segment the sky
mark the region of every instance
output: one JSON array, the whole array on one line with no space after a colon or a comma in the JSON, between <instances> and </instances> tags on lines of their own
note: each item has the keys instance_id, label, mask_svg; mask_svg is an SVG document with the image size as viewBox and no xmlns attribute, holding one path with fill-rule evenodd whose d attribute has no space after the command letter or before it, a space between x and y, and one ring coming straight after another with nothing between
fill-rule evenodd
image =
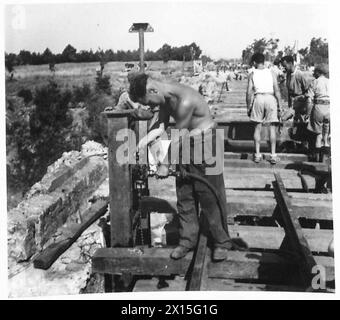
<instances>
[{"instance_id":1,"label":"sky","mask_svg":"<svg viewBox=\"0 0 340 320\"><path fill-rule=\"evenodd\" d=\"M18 52L22 49L41 52L47 47L55 53L61 52L65 47L69 43L78 50L87 49L131 49L138 49L138 35L127 31L134 22L148 22L154 28L154 32L145 34L145 49L158 50L165 42L172 46L178 46L195 42L202 48L203 54L207 54L214 58L240 58L243 49L255 39L275 37L280 39L281 46L294 44L294 40L299 40L299 47L304 47L308 45L312 37L318 37L327 38L327 20L319 12L326 12L323 4L301 4L293 3L275 4L267 1L263 3L203 2L140 2L135 2L51 4L39 4L7 5L5 9L5 52Z\"/></svg>"}]
</instances>

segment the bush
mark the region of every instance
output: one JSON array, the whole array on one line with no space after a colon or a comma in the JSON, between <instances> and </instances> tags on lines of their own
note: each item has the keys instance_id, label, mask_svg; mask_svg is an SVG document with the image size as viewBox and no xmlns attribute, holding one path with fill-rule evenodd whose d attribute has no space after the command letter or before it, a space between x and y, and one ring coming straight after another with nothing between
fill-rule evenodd
<instances>
[{"instance_id":1,"label":"bush","mask_svg":"<svg viewBox=\"0 0 340 320\"><path fill-rule=\"evenodd\" d=\"M16 156L10 165L11 169L10 175L12 179L20 179L30 186L41 179L45 173L48 166L60 157L63 152L71 150L75 147L71 141L65 143L65 139L69 134L72 119L69 115L68 110L68 104L70 103L72 96L71 92L67 90L62 92L54 82L50 82L49 84L36 90L33 100L34 105L29 108L14 108L11 125L8 134L10 133L9 141L12 149L16 150Z\"/></svg>"},{"instance_id":2,"label":"bush","mask_svg":"<svg viewBox=\"0 0 340 320\"><path fill-rule=\"evenodd\" d=\"M31 101L33 100L33 96L31 90L27 89L24 89L24 88L20 90L17 95L19 96L17 97L20 97L24 99L25 104L27 104Z\"/></svg>"},{"instance_id":3,"label":"bush","mask_svg":"<svg viewBox=\"0 0 340 320\"><path fill-rule=\"evenodd\" d=\"M106 107L110 106L114 106L116 102L115 98L109 95L103 94L96 94L89 100L87 108L89 113L89 116L87 121L87 125L91 130L92 134L90 138L98 142L102 143L106 143L107 135L107 122L106 118L102 113Z\"/></svg>"},{"instance_id":4,"label":"bush","mask_svg":"<svg viewBox=\"0 0 340 320\"><path fill-rule=\"evenodd\" d=\"M81 86L74 86L73 89L73 101L77 103L80 102L85 102L90 96L92 92L91 89L90 85L87 83L83 83L83 85Z\"/></svg>"},{"instance_id":5,"label":"bush","mask_svg":"<svg viewBox=\"0 0 340 320\"><path fill-rule=\"evenodd\" d=\"M109 95L110 95L112 91L111 90L110 76L108 75L101 76L99 73L96 78L96 84L95 88L97 93L103 92Z\"/></svg>"}]
</instances>

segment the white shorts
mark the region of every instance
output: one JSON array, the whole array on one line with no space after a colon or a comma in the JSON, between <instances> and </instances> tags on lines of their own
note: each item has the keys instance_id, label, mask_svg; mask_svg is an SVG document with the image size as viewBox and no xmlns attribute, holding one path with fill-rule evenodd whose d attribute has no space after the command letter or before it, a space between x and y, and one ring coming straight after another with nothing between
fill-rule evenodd
<instances>
[{"instance_id":1,"label":"white shorts","mask_svg":"<svg viewBox=\"0 0 340 320\"><path fill-rule=\"evenodd\" d=\"M253 105L250 116L250 120L254 122L261 123L274 123L279 122L277 110L277 101L273 94L256 94L255 99L254 97Z\"/></svg>"}]
</instances>

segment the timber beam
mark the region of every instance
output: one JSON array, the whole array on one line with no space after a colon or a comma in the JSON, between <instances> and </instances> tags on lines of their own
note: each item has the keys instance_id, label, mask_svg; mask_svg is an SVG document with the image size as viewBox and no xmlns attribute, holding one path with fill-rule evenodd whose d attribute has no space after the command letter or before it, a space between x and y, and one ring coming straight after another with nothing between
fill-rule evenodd
<instances>
[{"instance_id":1,"label":"timber beam","mask_svg":"<svg viewBox=\"0 0 340 320\"><path fill-rule=\"evenodd\" d=\"M172 249L166 248L103 248L97 250L92 259L92 272L119 275L129 273L133 275L163 276L178 275L185 276L192 260L192 253L179 260L172 260L169 255ZM297 283L299 275L299 270L297 262L293 259L291 255L286 255L264 252L250 252L230 251L227 260L216 263L210 261L210 249L206 254L208 274L208 278L235 279L240 279L255 280L264 282L289 283ZM315 259L318 264L325 266L327 280L334 280L334 260L328 257L316 256Z\"/></svg>"}]
</instances>

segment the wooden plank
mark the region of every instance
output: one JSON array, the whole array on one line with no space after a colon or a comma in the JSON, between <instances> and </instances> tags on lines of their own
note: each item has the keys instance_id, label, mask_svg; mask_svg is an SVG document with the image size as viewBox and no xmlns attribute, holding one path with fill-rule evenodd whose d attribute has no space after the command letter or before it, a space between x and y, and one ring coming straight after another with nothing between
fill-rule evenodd
<instances>
[{"instance_id":1,"label":"wooden plank","mask_svg":"<svg viewBox=\"0 0 340 320\"><path fill-rule=\"evenodd\" d=\"M297 161L304 162L308 161L308 156L304 154L283 153L277 153L278 157L283 161L290 161L292 162ZM241 153L233 152L225 152L224 155L224 159L227 160L237 159L244 160L252 160L253 156L253 153L249 153L245 152ZM264 159L268 159L270 155L270 153L263 153Z\"/></svg>"},{"instance_id":2,"label":"wooden plank","mask_svg":"<svg viewBox=\"0 0 340 320\"><path fill-rule=\"evenodd\" d=\"M102 248L97 250L92 258L92 268L93 272L120 275L124 273L130 273L133 275L146 275L150 276L173 275L178 275L185 276L192 259L192 253L188 253L184 258L178 260L174 260L169 257L172 249L164 248L150 248L144 247L142 248Z\"/></svg>"},{"instance_id":3,"label":"wooden plank","mask_svg":"<svg viewBox=\"0 0 340 320\"><path fill-rule=\"evenodd\" d=\"M172 260L169 256L171 249L157 248L145 248L143 253L138 253L138 249L118 248L98 249L92 260L92 264L93 272L115 274L130 273L136 275L148 275L152 276L169 275L177 274L183 276L185 275L192 258L190 254L179 260ZM296 283L297 279L293 278L297 273L298 267L291 255L283 256L272 253L246 252L230 251L227 260L218 263L208 262L208 274L209 278L235 279L248 279L274 283ZM318 264L324 266L326 271L326 280L334 280L334 259L328 257L316 256L315 258ZM206 258L209 259L209 254Z\"/></svg>"},{"instance_id":4,"label":"wooden plank","mask_svg":"<svg viewBox=\"0 0 340 320\"><path fill-rule=\"evenodd\" d=\"M247 168L225 168L223 173L225 182L225 187L231 189L246 189L269 190L273 190L272 182L275 180L274 176L274 172L280 172L281 175L287 189L290 191L304 190L302 184L301 179L295 170L279 169ZM310 189L314 189L315 185L315 178L310 176L305 175L304 177Z\"/></svg>"},{"instance_id":5,"label":"wooden plank","mask_svg":"<svg viewBox=\"0 0 340 320\"><path fill-rule=\"evenodd\" d=\"M203 273L205 265L205 261L207 250L207 237L204 233L200 233L198 243L195 254L193 260L193 267L191 275L188 284L187 290L190 291L201 291Z\"/></svg>"},{"instance_id":6,"label":"wooden plank","mask_svg":"<svg viewBox=\"0 0 340 320\"><path fill-rule=\"evenodd\" d=\"M292 192L288 192L289 197L291 198L293 202L297 199L304 201L307 205L309 200L318 200L318 203L320 203L320 200L325 203L331 203L332 201L332 194L328 193L329 194L315 193ZM226 193L227 197L239 197L244 198L242 197L257 198L270 198L275 199L275 195L274 195L273 191L264 191L242 190L238 190L226 189Z\"/></svg>"},{"instance_id":7,"label":"wooden plank","mask_svg":"<svg viewBox=\"0 0 340 320\"><path fill-rule=\"evenodd\" d=\"M228 215L233 218L241 216L247 216L270 217L272 216L276 207L276 202L273 198L265 197L261 198L247 197L246 194L243 198L239 196L227 196ZM292 213L295 218L301 218L321 220L333 220L332 207L332 201L309 200L294 198L292 200Z\"/></svg>"},{"instance_id":8,"label":"wooden plank","mask_svg":"<svg viewBox=\"0 0 340 320\"><path fill-rule=\"evenodd\" d=\"M234 218L238 216L247 216L272 217L276 204L273 191L254 191L226 189L227 203L229 210L229 217ZM288 193L292 196L293 215L297 218L315 219L324 220L333 220L332 209L331 195L306 193ZM153 178L149 178L149 184L150 192L153 196L161 198L168 201L169 206L173 209L164 212L177 211L176 200L175 181L173 177L169 177L168 179L160 180Z\"/></svg>"},{"instance_id":9,"label":"wooden plank","mask_svg":"<svg viewBox=\"0 0 340 320\"><path fill-rule=\"evenodd\" d=\"M277 181L273 182L275 193L276 198L278 205L278 211L282 220L284 227L287 239L291 248L298 257L298 262L302 280L307 288L310 284L313 276L312 271L313 267L317 264L312 254L308 243L303 234L302 229L298 221L292 214L291 201L287 193L283 182L279 173L275 173L275 180Z\"/></svg>"},{"instance_id":10,"label":"wooden plank","mask_svg":"<svg viewBox=\"0 0 340 320\"><path fill-rule=\"evenodd\" d=\"M280 247L285 236L285 232L283 228L275 227L247 226L241 225L229 225L228 227L231 237L241 237L244 241L248 243L250 249L263 249L278 250ZM303 234L310 245L310 250L313 252L317 252L328 253L328 246L333 237L333 230L302 229Z\"/></svg>"},{"instance_id":11,"label":"wooden plank","mask_svg":"<svg viewBox=\"0 0 340 320\"><path fill-rule=\"evenodd\" d=\"M106 213L109 201L101 199L95 202L84 214L86 221L79 225L75 231L74 231L73 235L59 242L51 244L34 258L33 263L34 267L37 268L46 270L56 261L58 257L68 249L81 235L88 227Z\"/></svg>"},{"instance_id":12,"label":"wooden plank","mask_svg":"<svg viewBox=\"0 0 340 320\"><path fill-rule=\"evenodd\" d=\"M250 252L230 251L227 260L217 263L209 262L208 269L209 278L234 279L252 280L261 281L264 283L271 283L292 284L299 285L298 264L292 255L288 255L264 252ZM334 279L334 259L329 257L319 256L315 256L315 259L318 264L325 267L327 281Z\"/></svg>"},{"instance_id":13,"label":"wooden plank","mask_svg":"<svg viewBox=\"0 0 340 320\"><path fill-rule=\"evenodd\" d=\"M256 163L250 159L245 160L241 160L225 159L224 162L224 169L227 170L230 168L243 168L266 169L276 169L274 170L283 169L288 169L297 171L302 170L321 170L326 172L328 169L328 165L321 163L305 162L297 161L291 162L293 161L279 161L277 164L273 165L269 162L269 156L259 163Z\"/></svg>"},{"instance_id":14,"label":"wooden plank","mask_svg":"<svg viewBox=\"0 0 340 320\"><path fill-rule=\"evenodd\" d=\"M132 235L131 228L131 217L130 217L132 205L132 185L131 170L128 159L123 163L117 161L117 149L122 145L122 141L117 140L118 132L121 129L128 129L128 113L122 111L121 113L117 112L107 112L106 114L108 118L108 151L109 173L110 208L111 246L128 246L131 240ZM127 140L132 142L132 139Z\"/></svg>"}]
</instances>

